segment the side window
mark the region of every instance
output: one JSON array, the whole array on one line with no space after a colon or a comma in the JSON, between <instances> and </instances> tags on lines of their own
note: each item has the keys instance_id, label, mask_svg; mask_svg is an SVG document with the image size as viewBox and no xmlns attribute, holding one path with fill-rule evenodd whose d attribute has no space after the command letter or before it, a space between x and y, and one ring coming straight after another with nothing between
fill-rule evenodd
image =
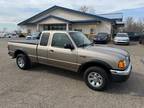
<instances>
[{"instance_id":1,"label":"side window","mask_svg":"<svg viewBox=\"0 0 144 108\"><path fill-rule=\"evenodd\" d=\"M68 34L62 33L56 33L53 35L52 44L51 46L62 48L64 48L64 45L67 44L72 44L71 41L67 35Z\"/></svg>"},{"instance_id":2,"label":"side window","mask_svg":"<svg viewBox=\"0 0 144 108\"><path fill-rule=\"evenodd\" d=\"M47 46L49 37L50 34L48 33L43 33L40 41L40 45L43 46Z\"/></svg>"}]
</instances>

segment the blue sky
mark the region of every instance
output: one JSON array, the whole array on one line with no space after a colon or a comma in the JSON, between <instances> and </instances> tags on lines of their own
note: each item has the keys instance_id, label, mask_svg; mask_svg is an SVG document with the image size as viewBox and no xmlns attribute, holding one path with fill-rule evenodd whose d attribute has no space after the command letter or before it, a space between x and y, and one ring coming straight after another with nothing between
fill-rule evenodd
<instances>
[{"instance_id":1,"label":"blue sky","mask_svg":"<svg viewBox=\"0 0 144 108\"><path fill-rule=\"evenodd\" d=\"M136 18L143 17L144 17L143 12L144 14L144 0L0 0L0 7L1 5L0 14L0 30L2 30L4 28L8 28L8 30L15 30L17 27L17 23L18 23L40 12L54 5L62 6L78 10L82 5L86 5L92 9L96 14L100 14L114 12L122 12L124 13L124 17L131 16L138 17Z\"/></svg>"}]
</instances>

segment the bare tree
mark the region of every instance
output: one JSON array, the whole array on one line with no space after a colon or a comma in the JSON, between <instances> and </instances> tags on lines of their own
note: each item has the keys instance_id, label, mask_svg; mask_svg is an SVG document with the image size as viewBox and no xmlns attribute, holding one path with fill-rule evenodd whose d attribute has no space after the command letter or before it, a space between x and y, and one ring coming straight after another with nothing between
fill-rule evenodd
<instances>
[{"instance_id":1,"label":"bare tree","mask_svg":"<svg viewBox=\"0 0 144 108\"><path fill-rule=\"evenodd\" d=\"M80 11L85 13L89 11L89 7L85 5L83 6L81 6L79 10L80 10Z\"/></svg>"},{"instance_id":2,"label":"bare tree","mask_svg":"<svg viewBox=\"0 0 144 108\"><path fill-rule=\"evenodd\" d=\"M136 21L131 17L128 17L126 20L124 31L129 32L143 32L144 30L144 19L140 19Z\"/></svg>"}]
</instances>

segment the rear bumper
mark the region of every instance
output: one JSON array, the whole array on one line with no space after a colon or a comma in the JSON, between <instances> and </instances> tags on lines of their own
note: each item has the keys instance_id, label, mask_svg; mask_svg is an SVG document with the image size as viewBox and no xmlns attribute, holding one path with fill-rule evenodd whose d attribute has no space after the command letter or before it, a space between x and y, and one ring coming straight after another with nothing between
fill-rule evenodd
<instances>
[{"instance_id":1,"label":"rear bumper","mask_svg":"<svg viewBox=\"0 0 144 108\"><path fill-rule=\"evenodd\" d=\"M14 52L10 51L8 52L9 56L12 56L10 57L14 58Z\"/></svg>"},{"instance_id":2,"label":"rear bumper","mask_svg":"<svg viewBox=\"0 0 144 108\"><path fill-rule=\"evenodd\" d=\"M130 63L128 67L128 68L123 71L117 70L110 70L112 78L112 81L118 81L119 82L126 81L129 77L131 73L132 68L132 64Z\"/></svg>"}]
</instances>

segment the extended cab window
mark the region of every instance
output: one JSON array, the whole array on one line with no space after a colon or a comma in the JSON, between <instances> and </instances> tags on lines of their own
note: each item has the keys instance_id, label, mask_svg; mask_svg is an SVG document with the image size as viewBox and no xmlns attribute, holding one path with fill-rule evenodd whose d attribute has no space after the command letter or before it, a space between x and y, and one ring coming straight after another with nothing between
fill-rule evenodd
<instances>
[{"instance_id":1,"label":"extended cab window","mask_svg":"<svg viewBox=\"0 0 144 108\"><path fill-rule=\"evenodd\" d=\"M67 44L72 44L71 41L67 35L68 34L62 33L55 33L53 36L52 42L52 46L62 48L64 48L64 45Z\"/></svg>"},{"instance_id":2,"label":"extended cab window","mask_svg":"<svg viewBox=\"0 0 144 108\"><path fill-rule=\"evenodd\" d=\"M49 37L50 34L48 33L43 33L40 41L40 45L43 46L47 46Z\"/></svg>"}]
</instances>

